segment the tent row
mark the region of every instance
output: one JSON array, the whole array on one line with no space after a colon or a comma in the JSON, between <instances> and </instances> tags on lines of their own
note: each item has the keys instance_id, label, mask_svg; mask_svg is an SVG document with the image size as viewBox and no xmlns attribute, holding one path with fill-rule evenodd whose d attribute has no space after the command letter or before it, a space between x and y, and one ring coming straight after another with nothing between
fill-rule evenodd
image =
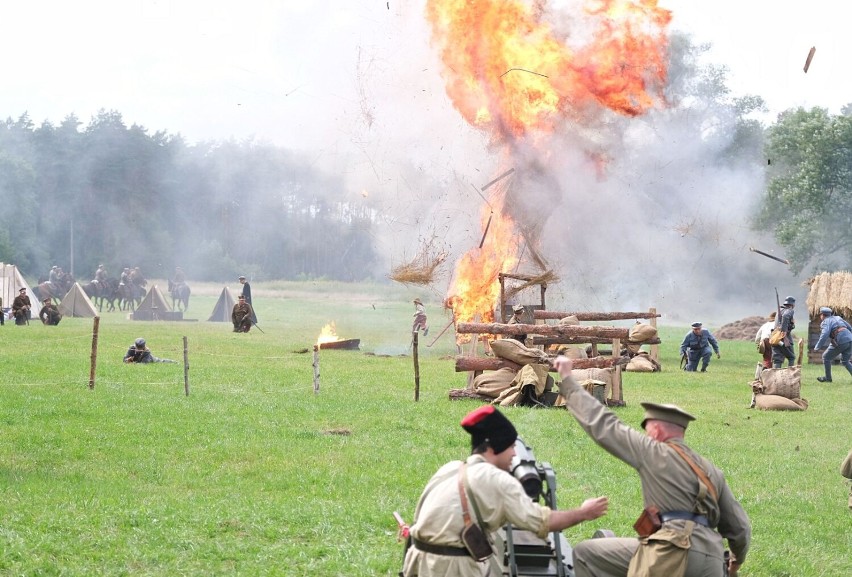
<instances>
[{"instance_id":1,"label":"tent row","mask_svg":"<svg viewBox=\"0 0 852 577\"><path fill-rule=\"evenodd\" d=\"M0 304L5 308L9 308L21 289L25 289L34 307L40 301L15 265L0 263ZM132 314L133 320L169 320L176 319L176 314L157 285L153 285ZM73 317L92 318L99 315L97 309L79 283L75 283L62 299L58 309L65 317ZM227 285L221 293L208 320L210 322L230 322L235 301Z\"/></svg>"}]
</instances>

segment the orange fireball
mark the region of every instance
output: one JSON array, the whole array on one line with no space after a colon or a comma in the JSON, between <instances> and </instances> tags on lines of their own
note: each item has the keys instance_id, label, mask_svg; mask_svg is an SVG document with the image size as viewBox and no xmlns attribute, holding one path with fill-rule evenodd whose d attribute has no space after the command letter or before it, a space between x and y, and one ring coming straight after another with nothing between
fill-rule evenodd
<instances>
[{"instance_id":1,"label":"orange fireball","mask_svg":"<svg viewBox=\"0 0 852 577\"><path fill-rule=\"evenodd\" d=\"M511 143L523 138L532 146L537 139L526 137L552 133L560 123L594 120L597 113L607 110L629 116L641 115L660 101L667 76L667 29L672 13L658 6L658 0L587 0L579 17L586 26L577 37L585 39L584 44L548 23L542 3L517 0L427 0L426 15L432 26L432 41L440 48L446 90L455 107L469 123L489 133L493 144L504 145L509 167L513 165ZM457 264L447 304L452 306L456 320L493 320L494 308L499 298L498 274L515 266L518 261L519 239L513 219L503 208L502 193L496 186L482 217L485 242L480 247L470 250ZM593 157L602 172L607 156L597 151ZM548 151L539 151L540 157L545 158Z\"/></svg>"}]
</instances>

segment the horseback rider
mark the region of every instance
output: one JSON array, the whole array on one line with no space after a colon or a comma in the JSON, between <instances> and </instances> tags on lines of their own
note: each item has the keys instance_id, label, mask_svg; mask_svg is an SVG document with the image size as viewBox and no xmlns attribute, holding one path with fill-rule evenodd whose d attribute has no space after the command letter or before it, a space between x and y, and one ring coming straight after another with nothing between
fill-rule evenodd
<instances>
[{"instance_id":1,"label":"horseback rider","mask_svg":"<svg viewBox=\"0 0 852 577\"><path fill-rule=\"evenodd\" d=\"M61 269L57 265L53 265L50 269L47 282L51 287L56 286L59 281L61 277Z\"/></svg>"},{"instance_id":2,"label":"horseback rider","mask_svg":"<svg viewBox=\"0 0 852 577\"><path fill-rule=\"evenodd\" d=\"M94 276L93 281L95 283L104 283L107 278L107 273L103 264L99 264Z\"/></svg>"},{"instance_id":3,"label":"horseback rider","mask_svg":"<svg viewBox=\"0 0 852 577\"><path fill-rule=\"evenodd\" d=\"M130 274L130 269L127 267L125 267L122 272L120 276L119 286L123 286L129 284L130 280L129 276Z\"/></svg>"},{"instance_id":4,"label":"horseback rider","mask_svg":"<svg viewBox=\"0 0 852 577\"><path fill-rule=\"evenodd\" d=\"M181 267L176 267L174 276L173 281L174 285L178 286L184 285L186 282L185 274Z\"/></svg>"}]
</instances>

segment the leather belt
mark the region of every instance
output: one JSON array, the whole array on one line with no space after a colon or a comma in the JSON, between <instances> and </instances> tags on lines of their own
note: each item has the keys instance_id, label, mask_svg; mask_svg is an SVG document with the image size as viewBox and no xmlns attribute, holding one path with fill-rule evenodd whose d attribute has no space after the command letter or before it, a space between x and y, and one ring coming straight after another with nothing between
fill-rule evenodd
<instances>
[{"instance_id":1,"label":"leather belt","mask_svg":"<svg viewBox=\"0 0 852 577\"><path fill-rule=\"evenodd\" d=\"M663 523L673 520L688 520L709 528L710 526L709 522L705 515L695 514L690 512L680 511L672 511L660 514L660 518Z\"/></svg>"},{"instance_id":2,"label":"leather belt","mask_svg":"<svg viewBox=\"0 0 852 577\"><path fill-rule=\"evenodd\" d=\"M468 549L442 545L434 545L412 538L412 544L419 550L428 553L449 556L470 556Z\"/></svg>"}]
</instances>

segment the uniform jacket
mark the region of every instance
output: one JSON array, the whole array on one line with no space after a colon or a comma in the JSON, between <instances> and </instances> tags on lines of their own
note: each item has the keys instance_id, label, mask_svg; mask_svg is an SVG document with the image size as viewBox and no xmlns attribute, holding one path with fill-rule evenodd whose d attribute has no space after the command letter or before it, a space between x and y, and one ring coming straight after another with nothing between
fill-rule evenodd
<instances>
[{"instance_id":1,"label":"uniform jacket","mask_svg":"<svg viewBox=\"0 0 852 577\"><path fill-rule=\"evenodd\" d=\"M701 525L696 525L692 534L692 549L718 558L721 565L723 557L722 537L727 538L729 546L737 561L741 563L745 560L751 540L751 528L749 518L730 490L721 471L710 462L685 445L682 439L670 441L681 446L692 460L705 471L717 491L718 502L708 494L704 500L696 505L699 488L698 477L685 460L667 444L656 441L644 434L627 426L617 416L584 390L569 376L560 384L560 391L566 400L567 406L583 429L604 449L636 470L640 477L644 506L655 505L663 513L673 511L697 512L702 510L715 530ZM680 530L688 521L674 520L664 524Z\"/></svg>"},{"instance_id":2,"label":"uniform jacket","mask_svg":"<svg viewBox=\"0 0 852 577\"><path fill-rule=\"evenodd\" d=\"M124 362L133 363L151 363L155 361L149 349L138 349L134 346L131 346L125 355Z\"/></svg>"},{"instance_id":3,"label":"uniform jacket","mask_svg":"<svg viewBox=\"0 0 852 577\"><path fill-rule=\"evenodd\" d=\"M852 326L842 318L836 315L832 315L825 318L821 323L821 330L819 338L814 347L815 351L827 347L831 338L839 345L852 341Z\"/></svg>"},{"instance_id":4,"label":"uniform jacket","mask_svg":"<svg viewBox=\"0 0 852 577\"><path fill-rule=\"evenodd\" d=\"M247 314L250 318L253 312L251 306L246 302L240 303L238 302L234 307L232 311L232 321L235 325L241 323Z\"/></svg>"},{"instance_id":5,"label":"uniform jacket","mask_svg":"<svg viewBox=\"0 0 852 577\"><path fill-rule=\"evenodd\" d=\"M31 302L28 295L24 294L25 295L20 295L14 298L12 305L12 309L13 313L17 312L17 311L26 307L31 307Z\"/></svg>"},{"instance_id":6,"label":"uniform jacket","mask_svg":"<svg viewBox=\"0 0 852 577\"><path fill-rule=\"evenodd\" d=\"M795 329L794 314L794 309L791 307L786 307L781 309L781 313L779 317L776 318L775 328L779 328L786 333L782 344L785 346L792 346L792 339L791 332Z\"/></svg>"},{"instance_id":7,"label":"uniform jacket","mask_svg":"<svg viewBox=\"0 0 852 577\"><path fill-rule=\"evenodd\" d=\"M520 528L529 530L543 538L548 534L548 526L551 510L534 502L528 497L519 481L509 473L492 465L480 455L471 455L467 460L468 510L475 523L472 500L475 500L482 518L483 528L487 533L494 533L508 522ZM454 461L445 465L430 479L421 498L411 529L411 536L428 544L464 548L460 535L464 526L458 484L458 476L462 461ZM436 577L440 576L481 577L488 564L498 562L495 555L479 564L470 556L445 556L422 552L412 545L408 550L404 561L403 576L408 577ZM492 574L501 575L501 570L492 568Z\"/></svg>"},{"instance_id":8,"label":"uniform jacket","mask_svg":"<svg viewBox=\"0 0 852 577\"><path fill-rule=\"evenodd\" d=\"M719 352L718 342L708 329L702 329L697 336L692 330L686 335L681 345L680 350L681 355L685 354L688 349L697 350L701 351L710 346L717 355Z\"/></svg>"}]
</instances>

